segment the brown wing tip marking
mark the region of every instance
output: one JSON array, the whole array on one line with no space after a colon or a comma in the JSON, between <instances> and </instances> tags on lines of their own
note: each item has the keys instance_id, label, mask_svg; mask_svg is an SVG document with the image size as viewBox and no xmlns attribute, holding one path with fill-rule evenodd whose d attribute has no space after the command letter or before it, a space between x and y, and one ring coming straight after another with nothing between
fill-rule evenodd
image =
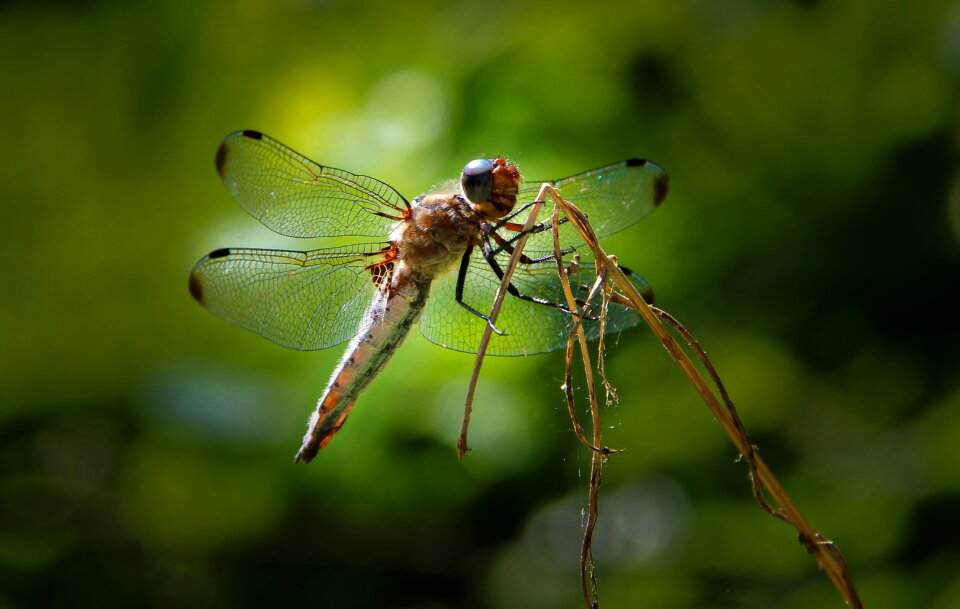
<instances>
[{"instance_id":1,"label":"brown wing tip marking","mask_svg":"<svg viewBox=\"0 0 960 609\"><path fill-rule=\"evenodd\" d=\"M625 161L626 167L641 167L650 166L662 172L653 180L654 207L659 206L667 196L669 189L669 179L667 174L655 164L645 159L636 158L632 158Z\"/></svg>"},{"instance_id":2,"label":"brown wing tip marking","mask_svg":"<svg viewBox=\"0 0 960 609\"><path fill-rule=\"evenodd\" d=\"M655 293L651 287L647 286L647 288L641 295L646 303L649 305L656 305L656 298Z\"/></svg>"},{"instance_id":3,"label":"brown wing tip marking","mask_svg":"<svg viewBox=\"0 0 960 609\"><path fill-rule=\"evenodd\" d=\"M204 305L204 296L202 283L199 277L192 272L189 278L189 291L191 295L199 304Z\"/></svg>"},{"instance_id":4,"label":"brown wing tip marking","mask_svg":"<svg viewBox=\"0 0 960 609\"><path fill-rule=\"evenodd\" d=\"M244 130L233 133L222 141L217 150L215 158L215 165L218 175L223 178L225 166L229 152L228 148L230 140L238 135L256 140L263 140L264 134L260 132L253 130Z\"/></svg>"},{"instance_id":5,"label":"brown wing tip marking","mask_svg":"<svg viewBox=\"0 0 960 609\"><path fill-rule=\"evenodd\" d=\"M667 173L662 173L656 177L653 184L654 196L654 205L659 206L667 196L669 189L669 179Z\"/></svg>"},{"instance_id":6,"label":"brown wing tip marking","mask_svg":"<svg viewBox=\"0 0 960 609\"><path fill-rule=\"evenodd\" d=\"M190 274L188 285L189 291L192 297L200 304L205 306L204 297L204 287L202 281L195 271ZM230 253L230 248L220 248L209 253L198 265L198 266L205 260L227 257Z\"/></svg>"},{"instance_id":7,"label":"brown wing tip marking","mask_svg":"<svg viewBox=\"0 0 960 609\"><path fill-rule=\"evenodd\" d=\"M218 174L223 180L224 174L224 167L227 159L228 151L227 149L228 143L226 139L221 142L217 150L215 158L215 166Z\"/></svg>"}]
</instances>

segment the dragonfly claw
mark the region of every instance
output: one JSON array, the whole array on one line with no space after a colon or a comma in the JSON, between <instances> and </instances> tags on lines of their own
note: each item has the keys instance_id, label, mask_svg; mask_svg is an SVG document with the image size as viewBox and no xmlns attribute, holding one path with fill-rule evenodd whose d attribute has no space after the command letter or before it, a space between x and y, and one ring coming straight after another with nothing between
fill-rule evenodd
<instances>
[{"instance_id":1,"label":"dragonfly claw","mask_svg":"<svg viewBox=\"0 0 960 609\"><path fill-rule=\"evenodd\" d=\"M487 320L487 324L493 332L500 336L505 336L508 335L504 332L498 329L488 317Z\"/></svg>"}]
</instances>

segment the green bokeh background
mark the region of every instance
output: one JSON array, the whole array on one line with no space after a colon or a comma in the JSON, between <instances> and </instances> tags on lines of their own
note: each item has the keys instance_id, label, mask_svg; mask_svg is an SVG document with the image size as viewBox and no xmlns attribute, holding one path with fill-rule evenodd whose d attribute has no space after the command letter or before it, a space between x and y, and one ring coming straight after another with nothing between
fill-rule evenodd
<instances>
[{"instance_id":1,"label":"green bokeh background","mask_svg":"<svg viewBox=\"0 0 960 609\"><path fill-rule=\"evenodd\" d=\"M20 2L0 7L0 114L4 119L0 190L3 262L0 335L0 607L581 607L576 569L589 459L571 433L560 390L560 355L487 360L472 426L473 451L461 466L453 449L472 357L437 348L414 334L360 401L344 430L310 467L290 465L308 414L341 350L305 354L283 349L210 316L188 297L185 278L197 257L220 246L290 247L233 204L213 170L213 152L224 134L242 128L263 130L320 162L379 177L411 196L451 176L478 155L507 154L530 176L560 176L632 156L651 157L670 172L672 192L658 212L604 245L651 281L661 305L684 321L708 349L765 458L813 525L840 543L868 608L960 608L960 385L955 290L959 283L960 3L852 1L452 2L384 3L310 0L236 2ZM757 508L733 449L697 396L648 331L624 332L608 360L622 403L605 414L606 441L630 449L610 461L605 480L596 550L603 607L840 608L843 602L789 530Z\"/></svg>"}]
</instances>

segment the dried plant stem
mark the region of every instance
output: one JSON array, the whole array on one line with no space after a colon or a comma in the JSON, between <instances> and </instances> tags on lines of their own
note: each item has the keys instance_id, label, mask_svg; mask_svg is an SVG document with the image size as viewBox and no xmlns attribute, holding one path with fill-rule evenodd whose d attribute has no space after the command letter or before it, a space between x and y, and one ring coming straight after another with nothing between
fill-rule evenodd
<instances>
[{"instance_id":1,"label":"dried plant stem","mask_svg":"<svg viewBox=\"0 0 960 609\"><path fill-rule=\"evenodd\" d=\"M597 278L586 301L591 302L598 290L603 290L604 304L600 319L603 324L607 298L611 298L634 309L651 329L706 403L748 466L754 497L767 512L795 528L801 541L827 574L851 609L863 609L844 558L833 542L809 525L757 452L716 370L695 338L671 314L647 304L635 287L617 265L614 257L606 256L585 216L574 206L562 198L552 186L543 184L507 267L490 314L490 321L482 337L468 391L458 448L458 457L462 460L467 450L467 430L481 364L492 334L492 329L528 236L547 194L554 200L553 224L554 252L567 306L578 315L567 339L565 383L568 410L577 436L592 452L589 498L580 557L581 588L585 605L588 609L599 608L598 589L592 553L592 538L598 519L598 496L604 465L610 454L617 451L603 446L600 413L592 366L582 322L583 317L591 314L589 306L579 307L564 266L559 241L559 214L563 213L594 253ZM572 390L572 362L575 345L579 347L584 368L592 425L592 438L587 437L577 417ZM683 339L708 373L716 389L716 394L671 333L670 328ZM603 374L602 342L598 350L598 364ZM612 390L604 377L608 400Z\"/></svg>"},{"instance_id":2,"label":"dried plant stem","mask_svg":"<svg viewBox=\"0 0 960 609\"><path fill-rule=\"evenodd\" d=\"M749 475L753 492L756 500L767 512L778 519L790 523L783 512L771 505L764 495L757 468L756 446L750 440L747 432L718 373L697 340L686 329L680 322L667 312L654 306L650 306L652 310L662 319L668 323L687 343L707 371L718 391L736 430L736 436L744 439L748 449L746 453L741 452L741 456L747 463L750 470Z\"/></svg>"},{"instance_id":3,"label":"dried plant stem","mask_svg":"<svg viewBox=\"0 0 960 609\"><path fill-rule=\"evenodd\" d=\"M664 312L658 313L646 303L634 286L611 258L600 247L587 220L579 210L550 189L548 193L593 251L596 260L607 272L613 284L625 297L660 340L665 348L694 386L708 406L750 468L755 497L767 511L795 528L801 541L827 574L851 609L862 609L863 605L857 593L844 558L833 542L810 526L793 503L774 475L759 456L749 438L717 373L699 345L680 323ZM692 362L661 321L666 320L688 343L709 372L722 397L722 404ZM772 497L776 507L770 504L763 495L764 491ZM596 436L594 444L601 445Z\"/></svg>"},{"instance_id":4,"label":"dried plant stem","mask_svg":"<svg viewBox=\"0 0 960 609\"><path fill-rule=\"evenodd\" d=\"M512 277L532 228L535 224L540 210L544 202L544 194L549 185L543 184L533 205L529 216L524 226L523 233L516 245L499 287L489 316L490 320L485 329L480 342L473 372L469 383L460 433L457 444L458 458L461 462L469 449L467 443L467 435L473 401L482 363L493 332L493 328L505 297Z\"/></svg>"},{"instance_id":5,"label":"dried plant stem","mask_svg":"<svg viewBox=\"0 0 960 609\"><path fill-rule=\"evenodd\" d=\"M582 318L591 312L586 304L581 311L574 295L563 263L559 239L559 207L555 206L552 220L554 255L565 298L571 311L579 311L578 316L568 337L566 353L565 388L569 412L578 436L592 451L587 512L579 561L581 589L585 606L594 609L599 608L599 591L592 551L592 541L599 514L598 502L603 470L609 451L602 447L602 429L596 389L586 336L582 327ZM578 342L583 364L590 408L593 435L592 442L587 441L577 419L572 390L572 368L574 339ZM606 285L606 271L598 269L597 278L586 300L587 304L591 302L597 290ZM550 188L552 196L556 196L554 191Z\"/></svg>"}]
</instances>

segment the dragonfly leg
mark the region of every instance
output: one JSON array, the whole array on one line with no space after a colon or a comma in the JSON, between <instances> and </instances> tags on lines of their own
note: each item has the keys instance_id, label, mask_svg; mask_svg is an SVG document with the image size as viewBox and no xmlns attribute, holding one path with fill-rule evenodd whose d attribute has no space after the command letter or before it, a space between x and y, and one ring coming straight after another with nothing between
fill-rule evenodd
<instances>
[{"instance_id":1,"label":"dragonfly leg","mask_svg":"<svg viewBox=\"0 0 960 609\"><path fill-rule=\"evenodd\" d=\"M556 308L571 315L577 316L579 314L571 310L564 303L558 303L539 297L522 294L511 282L508 286L508 292L513 296L522 300ZM495 252L490 243L487 235L483 235L482 242L482 250L484 257L497 276L503 280L504 273L495 259ZM578 304L585 304L578 300ZM594 319L587 316L585 319Z\"/></svg>"},{"instance_id":2,"label":"dragonfly leg","mask_svg":"<svg viewBox=\"0 0 960 609\"><path fill-rule=\"evenodd\" d=\"M498 247L492 249L492 254L495 256L504 251L512 255L515 250L509 241L495 231L495 227L489 227L487 226L483 228L492 239L497 242ZM519 263L529 265L549 261L556 261L556 256L554 252L537 258L531 258L522 253L520 254ZM564 256L575 252L576 248L571 247L561 250L561 255Z\"/></svg>"},{"instance_id":3,"label":"dragonfly leg","mask_svg":"<svg viewBox=\"0 0 960 609\"><path fill-rule=\"evenodd\" d=\"M534 201L524 204L501 218L493 228L495 230L499 229L508 224L513 224L510 220L537 203L545 203L541 200L539 201Z\"/></svg>"},{"instance_id":4,"label":"dragonfly leg","mask_svg":"<svg viewBox=\"0 0 960 609\"><path fill-rule=\"evenodd\" d=\"M503 336L505 333L496 328L489 316L483 314L464 302L463 297L464 287L466 275L468 270L473 247L468 247L461 260L461 264L459 269L455 291L455 300L459 305L472 314L485 320L492 330L499 335Z\"/></svg>"},{"instance_id":5,"label":"dragonfly leg","mask_svg":"<svg viewBox=\"0 0 960 609\"><path fill-rule=\"evenodd\" d=\"M523 236L529 234L536 234L553 228L553 223L549 221L540 224L536 224L528 230L524 231L520 226L509 223L499 223L492 228L494 229L503 226L509 230L513 230L518 233L506 240L506 244L512 245ZM494 253L497 254L504 250L506 246L500 245L495 249ZM559 220L558 224L563 224L569 221L564 217Z\"/></svg>"}]
</instances>

